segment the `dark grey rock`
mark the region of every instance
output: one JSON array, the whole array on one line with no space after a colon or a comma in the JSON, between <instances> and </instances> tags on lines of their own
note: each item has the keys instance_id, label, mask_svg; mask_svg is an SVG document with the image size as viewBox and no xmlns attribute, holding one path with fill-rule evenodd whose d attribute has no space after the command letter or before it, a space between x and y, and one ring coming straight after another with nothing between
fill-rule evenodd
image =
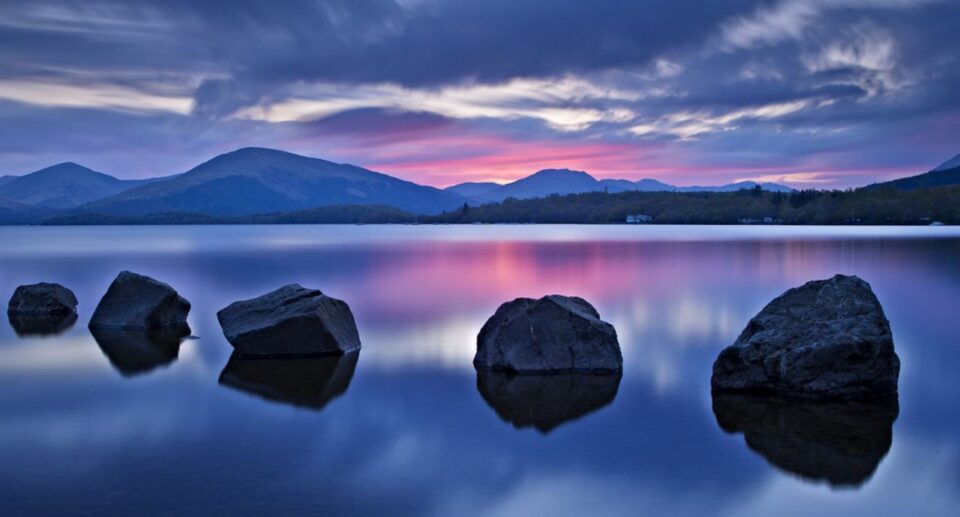
<instances>
[{"instance_id":1,"label":"dark grey rock","mask_svg":"<svg viewBox=\"0 0 960 517\"><path fill-rule=\"evenodd\" d=\"M581 298L552 295L537 299L521 298L502 304L480 331L474 367L525 373L564 372L614 372L622 370L622 357L615 329L609 323L602 321L594 307Z\"/></svg>"},{"instance_id":2,"label":"dark grey rock","mask_svg":"<svg viewBox=\"0 0 960 517\"><path fill-rule=\"evenodd\" d=\"M545 434L562 424L578 419L611 403L616 396L621 378L621 372L602 374L580 373L559 373L535 375L521 375L508 372L480 369L477 373L477 389L489 406L505 421L517 428L532 427Z\"/></svg>"},{"instance_id":3,"label":"dark grey rock","mask_svg":"<svg viewBox=\"0 0 960 517\"><path fill-rule=\"evenodd\" d=\"M719 391L765 393L804 398L862 398L896 393L900 363L895 351L889 324L879 302L868 284L858 277L838 275L828 280L814 281L789 290L771 302L750 321L735 343L722 351L713 366L712 388Z\"/></svg>"},{"instance_id":4,"label":"dark grey rock","mask_svg":"<svg viewBox=\"0 0 960 517\"><path fill-rule=\"evenodd\" d=\"M186 323L187 316L191 307L189 302L183 298L170 286L149 277L123 270L114 280L99 303L89 323L90 328L152 329L167 326L178 326Z\"/></svg>"},{"instance_id":5,"label":"dark grey rock","mask_svg":"<svg viewBox=\"0 0 960 517\"><path fill-rule=\"evenodd\" d=\"M20 285L15 291L8 305L7 315L61 315L76 314L77 300L73 292L69 289L59 284L53 283L40 283L29 285Z\"/></svg>"},{"instance_id":6,"label":"dark grey rock","mask_svg":"<svg viewBox=\"0 0 960 517\"><path fill-rule=\"evenodd\" d=\"M91 332L98 345L113 367L125 377L135 376L169 364L177 359L180 347L185 337L190 335L190 328L185 322L156 328L146 329L132 329L101 327L90 328Z\"/></svg>"},{"instance_id":7,"label":"dark grey rock","mask_svg":"<svg viewBox=\"0 0 960 517\"><path fill-rule=\"evenodd\" d=\"M326 296L320 291L291 284L254 299L236 302L218 312L217 316L226 338L241 357L303 357L341 354L359 350L361 345L354 318L348 305L343 301Z\"/></svg>"},{"instance_id":8,"label":"dark grey rock","mask_svg":"<svg viewBox=\"0 0 960 517\"><path fill-rule=\"evenodd\" d=\"M76 313L56 314L11 314L8 314L9 321L16 334L21 337L32 336L51 336L60 334L71 328L74 325L78 318Z\"/></svg>"},{"instance_id":9,"label":"dark grey rock","mask_svg":"<svg viewBox=\"0 0 960 517\"><path fill-rule=\"evenodd\" d=\"M318 410L346 392L353 376L360 352L351 352L344 355L306 358L244 358L234 353L221 373L219 383L260 397L267 400Z\"/></svg>"},{"instance_id":10,"label":"dark grey rock","mask_svg":"<svg viewBox=\"0 0 960 517\"><path fill-rule=\"evenodd\" d=\"M829 485L840 488L860 486L870 478L891 447L893 426L899 411L897 395L891 395L867 400L804 400L715 392L713 396L713 410L719 426L728 433L742 433L749 448L762 456L775 467L812 481L826 481Z\"/></svg>"}]
</instances>

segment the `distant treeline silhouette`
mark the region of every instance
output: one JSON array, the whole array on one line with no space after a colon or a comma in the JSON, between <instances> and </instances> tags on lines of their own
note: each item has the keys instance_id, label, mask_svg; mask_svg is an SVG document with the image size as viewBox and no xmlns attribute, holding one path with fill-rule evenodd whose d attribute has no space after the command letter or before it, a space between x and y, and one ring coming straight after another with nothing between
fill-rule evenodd
<instances>
[{"instance_id":1,"label":"distant treeline silhouette","mask_svg":"<svg viewBox=\"0 0 960 517\"><path fill-rule=\"evenodd\" d=\"M654 224L746 224L833 225L916 225L933 223L960 224L960 185L904 191L887 188L871 188L843 191L802 190L790 193L770 192L755 189L723 193L693 192L632 192L612 193L596 192L522 200L512 199L480 206L467 206L435 216L419 216L399 209L381 205L350 205L328 206L303 211L235 217L218 217L200 214L164 213L133 217L108 216L97 214L78 214L47 219L44 224L78 225L89 224L450 224L486 223L491 224L613 224L626 222L629 216Z\"/></svg>"}]
</instances>

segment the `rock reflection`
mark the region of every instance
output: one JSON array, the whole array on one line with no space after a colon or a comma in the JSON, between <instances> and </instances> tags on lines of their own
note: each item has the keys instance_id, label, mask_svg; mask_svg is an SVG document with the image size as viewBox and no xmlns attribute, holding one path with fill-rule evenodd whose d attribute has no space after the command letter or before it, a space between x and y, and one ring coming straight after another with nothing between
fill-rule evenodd
<instances>
[{"instance_id":1,"label":"rock reflection","mask_svg":"<svg viewBox=\"0 0 960 517\"><path fill-rule=\"evenodd\" d=\"M184 338L190 335L191 329L185 324L146 330L140 329L125 329L91 328L90 330L101 350L116 370L126 377L142 374L175 361L178 356L180 346Z\"/></svg>"},{"instance_id":2,"label":"rock reflection","mask_svg":"<svg viewBox=\"0 0 960 517\"><path fill-rule=\"evenodd\" d=\"M359 351L343 355L306 358L243 358L234 353L220 374L219 383L260 397L270 401L279 402L318 410L324 407L331 401L346 392L352 379L359 356Z\"/></svg>"},{"instance_id":3,"label":"rock reflection","mask_svg":"<svg viewBox=\"0 0 960 517\"><path fill-rule=\"evenodd\" d=\"M65 314L51 315L22 315L8 314L10 324L14 331L19 337L36 336L51 336L60 334L71 328L77 320L77 316L74 312Z\"/></svg>"},{"instance_id":4,"label":"rock reflection","mask_svg":"<svg viewBox=\"0 0 960 517\"><path fill-rule=\"evenodd\" d=\"M890 448L892 441L892 426L898 415L899 407L896 395L876 401L819 401L793 400L747 395L713 393L713 410L719 426L728 433L742 433L749 448L758 453L775 467L812 481L825 481L834 488L856 488L868 481Z\"/></svg>"},{"instance_id":5,"label":"rock reflection","mask_svg":"<svg viewBox=\"0 0 960 517\"><path fill-rule=\"evenodd\" d=\"M534 375L522 375L506 372L481 369L477 371L477 388L484 400L502 419L517 428L533 427L545 435L562 424L574 420L599 409L612 402L616 396L621 378L621 373L602 374L572 373Z\"/></svg>"}]
</instances>

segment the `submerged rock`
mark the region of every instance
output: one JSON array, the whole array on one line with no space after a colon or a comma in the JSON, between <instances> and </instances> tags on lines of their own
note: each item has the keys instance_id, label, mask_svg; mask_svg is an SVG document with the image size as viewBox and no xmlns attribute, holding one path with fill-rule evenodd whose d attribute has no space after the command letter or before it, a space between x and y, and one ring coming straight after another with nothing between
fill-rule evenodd
<instances>
[{"instance_id":1,"label":"submerged rock","mask_svg":"<svg viewBox=\"0 0 960 517\"><path fill-rule=\"evenodd\" d=\"M474 363L475 367L524 373L543 372L614 372L622 370L622 357L615 329L609 323L602 321L594 307L581 298L552 295L537 299L521 298L502 304L480 331Z\"/></svg>"},{"instance_id":2,"label":"submerged rock","mask_svg":"<svg viewBox=\"0 0 960 517\"><path fill-rule=\"evenodd\" d=\"M77 320L78 317L76 313L55 314L25 314L21 315L10 313L8 316L9 321L16 334L21 337L32 336L50 336L59 334L71 328Z\"/></svg>"},{"instance_id":3,"label":"submerged rock","mask_svg":"<svg viewBox=\"0 0 960 517\"><path fill-rule=\"evenodd\" d=\"M354 318L348 305L343 301L326 296L320 291L292 284L253 299L236 302L216 313L226 338L238 354L245 357L276 357L317 356L346 353L359 350L361 345Z\"/></svg>"},{"instance_id":4,"label":"submerged rock","mask_svg":"<svg viewBox=\"0 0 960 517\"><path fill-rule=\"evenodd\" d=\"M562 424L579 418L611 403L616 396L621 378L621 373L598 374L582 373L563 373L536 375L525 375L481 369L477 373L477 389L489 406L505 421L517 428L532 427L545 434Z\"/></svg>"},{"instance_id":5,"label":"submerged rock","mask_svg":"<svg viewBox=\"0 0 960 517\"><path fill-rule=\"evenodd\" d=\"M186 322L152 329L132 329L97 327L91 328L91 332L101 350L115 369L125 376L132 376L148 372L154 369L171 363L177 359L180 347L185 337L190 335L190 329Z\"/></svg>"},{"instance_id":6,"label":"submerged rock","mask_svg":"<svg viewBox=\"0 0 960 517\"><path fill-rule=\"evenodd\" d=\"M722 351L713 366L712 388L718 391L764 393L806 398L863 398L896 393L900 363L895 351L889 324L879 302L868 284L856 276L838 275L828 280L814 281L789 290L771 302L750 321L735 343Z\"/></svg>"},{"instance_id":7,"label":"submerged rock","mask_svg":"<svg viewBox=\"0 0 960 517\"><path fill-rule=\"evenodd\" d=\"M747 445L776 467L812 481L825 481L833 487L858 487L869 479L891 447L893 422L897 419L899 409L896 394L869 400L801 400L762 396L722 393L714 393L713 410L719 426L728 433L743 433Z\"/></svg>"},{"instance_id":8,"label":"submerged rock","mask_svg":"<svg viewBox=\"0 0 960 517\"><path fill-rule=\"evenodd\" d=\"M356 367L359 355L359 351L336 356L305 358L244 358L235 353L231 357L219 377L219 383L269 400L319 410L347 391Z\"/></svg>"},{"instance_id":9,"label":"submerged rock","mask_svg":"<svg viewBox=\"0 0 960 517\"><path fill-rule=\"evenodd\" d=\"M8 315L35 315L39 316L50 315L63 315L76 314L77 298L71 290L59 284L46 282L29 285L22 285L17 288L9 302L7 311Z\"/></svg>"},{"instance_id":10,"label":"submerged rock","mask_svg":"<svg viewBox=\"0 0 960 517\"><path fill-rule=\"evenodd\" d=\"M170 286L152 278L127 271L123 271L116 277L99 303L89 323L89 328L153 329L168 326L184 325L191 307L189 302L183 298Z\"/></svg>"}]
</instances>

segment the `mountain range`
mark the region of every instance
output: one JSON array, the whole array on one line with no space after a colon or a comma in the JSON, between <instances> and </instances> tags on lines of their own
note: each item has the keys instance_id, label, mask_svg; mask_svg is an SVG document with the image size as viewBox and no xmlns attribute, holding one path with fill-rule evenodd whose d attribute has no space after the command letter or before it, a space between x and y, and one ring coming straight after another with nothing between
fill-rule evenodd
<instances>
[{"instance_id":1,"label":"mountain range","mask_svg":"<svg viewBox=\"0 0 960 517\"><path fill-rule=\"evenodd\" d=\"M608 192L612 193L630 191L659 192L730 192L758 187L768 191L791 192L793 188L773 183L740 182L717 186L691 186L683 187L671 185L652 179L643 179L636 181L621 179L597 179L586 172L566 169L547 169L507 184L487 183L466 183L450 186L446 190L483 202L500 202L508 198L527 199L556 195L562 195L592 192Z\"/></svg>"},{"instance_id":2,"label":"mountain range","mask_svg":"<svg viewBox=\"0 0 960 517\"><path fill-rule=\"evenodd\" d=\"M222 219L285 213L303 213L323 207L364 206L363 218L374 218L371 213L392 210L391 218L401 213L428 215L457 210L465 206L499 202L509 198L524 199L595 192L726 192L757 188L770 191L789 192L794 189L774 183L741 182L718 186L674 186L655 180L598 179L585 172L566 169L547 169L507 184L477 182L455 185L443 190L414 183L362 168L265 148L243 148L211 159L182 174L142 180L122 180L70 162L56 165L22 176L0 176L0 224L21 224L51 220L71 221L88 220L133 220L144 215L171 221L185 215ZM867 187L909 189L960 183L960 168L949 166L954 162L960 163L960 155L926 174ZM328 209L323 218L336 218Z\"/></svg>"}]
</instances>

